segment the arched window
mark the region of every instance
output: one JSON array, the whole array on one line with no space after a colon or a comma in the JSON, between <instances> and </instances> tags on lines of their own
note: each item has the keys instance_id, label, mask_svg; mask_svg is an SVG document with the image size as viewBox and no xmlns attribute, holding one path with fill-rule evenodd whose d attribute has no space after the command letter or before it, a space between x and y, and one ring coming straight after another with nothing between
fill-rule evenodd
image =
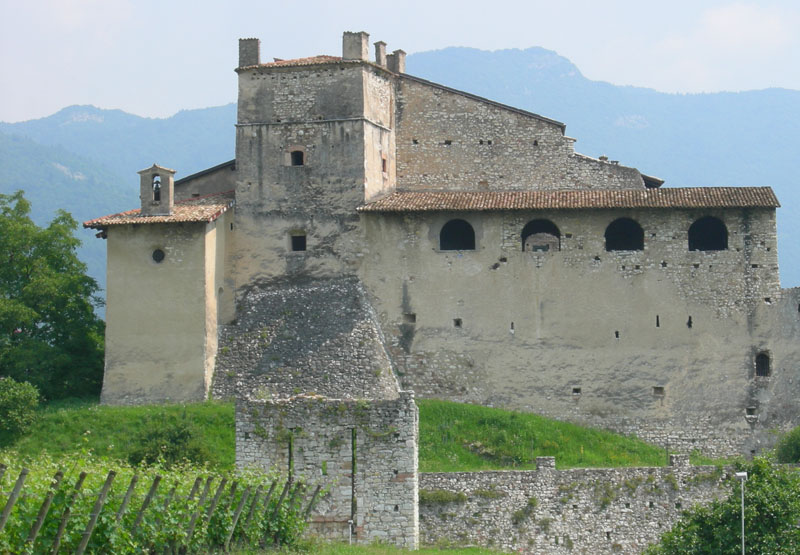
<instances>
[{"instance_id":1,"label":"arched window","mask_svg":"<svg viewBox=\"0 0 800 555\"><path fill-rule=\"evenodd\" d=\"M716 217L706 216L695 221L690 227L688 231L688 245L690 251L707 251L726 250L728 247L728 233L725 224Z\"/></svg>"},{"instance_id":2,"label":"arched window","mask_svg":"<svg viewBox=\"0 0 800 555\"><path fill-rule=\"evenodd\" d=\"M154 175L152 181L153 201L158 202L160 201L161 179L160 175Z\"/></svg>"},{"instance_id":3,"label":"arched window","mask_svg":"<svg viewBox=\"0 0 800 555\"><path fill-rule=\"evenodd\" d=\"M634 250L643 250L644 244L644 233L642 228L635 220L628 218L619 218L611 223L606 229L605 234L605 251Z\"/></svg>"},{"instance_id":4,"label":"arched window","mask_svg":"<svg viewBox=\"0 0 800 555\"><path fill-rule=\"evenodd\" d=\"M771 363L769 354L765 352L761 352L756 355L755 360L756 376L761 377L769 377L771 374Z\"/></svg>"},{"instance_id":5,"label":"arched window","mask_svg":"<svg viewBox=\"0 0 800 555\"><path fill-rule=\"evenodd\" d=\"M304 166L304 152L301 150L294 150L290 152L291 166Z\"/></svg>"},{"instance_id":6,"label":"arched window","mask_svg":"<svg viewBox=\"0 0 800 555\"><path fill-rule=\"evenodd\" d=\"M440 232L440 250L475 250L475 234L471 225L463 219L455 219L447 222L442 228Z\"/></svg>"},{"instance_id":7,"label":"arched window","mask_svg":"<svg viewBox=\"0 0 800 555\"><path fill-rule=\"evenodd\" d=\"M560 232L557 226L553 222L543 219L537 219L531 221L526 224L521 233L521 238L522 250L526 252L537 251L556 251L560 250Z\"/></svg>"}]
</instances>

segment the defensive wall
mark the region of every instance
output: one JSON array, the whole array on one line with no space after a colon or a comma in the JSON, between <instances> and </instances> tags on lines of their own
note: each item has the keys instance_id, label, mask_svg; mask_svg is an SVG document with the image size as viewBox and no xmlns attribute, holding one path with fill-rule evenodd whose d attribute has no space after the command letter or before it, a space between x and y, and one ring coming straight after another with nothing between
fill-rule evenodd
<instances>
[{"instance_id":1,"label":"defensive wall","mask_svg":"<svg viewBox=\"0 0 800 555\"><path fill-rule=\"evenodd\" d=\"M331 540L346 541L352 536L356 543L386 542L415 550L419 542L417 483L418 410L411 392L400 392L398 398L385 400L340 400L304 395L282 400L236 399L236 465L278 470L326 486L327 492L315 507L311 520L311 532Z\"/></svg>"},{"instance_id":2,"label":"defensive wall","mask_svg":"<svg viewBox=\"0 0 800 555\"><path fill-rule=\"evenodd\" d=\"M799 423L792 403L800 394L796 363L800 356L800 302L797 289L781 290L778 280L774 209L722 209L679 209L549 210L502 212L417 212L361 214L371 250L382 263L361 266L362 278L377 312L403 387L417 391L417 395L514 408L616 430L687 451L699 448L712 455L757 452L771 445L774 429L786 430ZM728 229L728 247L723 250L689 250L688 230L694 221L709 215L720 219ZM643 228L644 242L642 250L606 250L603 231L620 216L634 220ZM549 221L560 231L553 248L546 251L522 251L523 230L529 221ZM468 222L476 233L474 250L441 250L440 235L445 225L456 218ZM756 360L760 354L769 359L768 375L757 375Z\"/></svg>"},{"instance_id":3,"label":"defensive wall","mask_svg":"<svg viewBox=\"0 0 800 555\"><path fill-rule=\"evenodd\" d=\"M731 469L711 466L690 466L686 455L672 455L669 467L556 470L553 457L537 458L537 470L454 473L420 473L420 530L422 542L426 544L454 544L477 545L514 552L546 555L576 553L641 553L646 546L658 541L661 534L671 528L682 512L696 504L706 503L727 493L731 483Z\"/></svg>"}]
</instances>

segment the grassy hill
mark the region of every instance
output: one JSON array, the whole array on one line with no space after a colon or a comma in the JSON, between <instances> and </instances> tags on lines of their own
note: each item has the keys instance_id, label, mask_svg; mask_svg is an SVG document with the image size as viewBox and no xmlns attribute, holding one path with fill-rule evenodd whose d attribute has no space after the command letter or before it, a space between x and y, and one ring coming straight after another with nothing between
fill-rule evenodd
<instances>
[{"instance_id":1,"label":"grassy hill","mask_svg":"<svg viewBox=\"0 0 800 555\"><path fill-rule=\"evenodd\" d=\"M424 472L444 472L501 469L533 469L536 456L555 456L559 468L584 467L653 466L666 464L664 450L636 439L544 418L537 415L436 400L419 400L420 414L419 469ZM24 457L33 457L45 450L54 455L90 450L97 455L125 461L138 442L134 440L148 430L187 420L192 423L200 440L208 449L208 464L219 469L231 469L234 464L234 410L232 404L210 402L197 404L126 407L101 406L94 402L72 401L53 404L41 409L39 421L27 436L5 447L14 450Z\"/></svg>"}]
</instances>

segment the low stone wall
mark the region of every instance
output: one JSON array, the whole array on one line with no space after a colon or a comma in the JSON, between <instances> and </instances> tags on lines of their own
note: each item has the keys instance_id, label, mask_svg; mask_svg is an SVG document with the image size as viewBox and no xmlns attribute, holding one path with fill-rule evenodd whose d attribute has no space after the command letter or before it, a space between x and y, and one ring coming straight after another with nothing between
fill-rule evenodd
<instances>
[{"instance_id":1,"label":"low stone wall","mask_svg":"<svg viewBox=\"0 0 800 555\"><path fill-rule=\"evenodd\" d=\"M509 551L537 554L582 553L639 553L676 522L682 511L698 503L707 503L727 492L730 470L709 466L690 466L686 455L672 455L670 467L555 470L555 458L545 457L537 459L538 469L534 471L507 471L456 473L420 473L420 530L423 543L479 545Z\"/></svg>"},{"instance_id":2,"label":"low stone wall","mask_svg":"<svg viewBox=\"0 0 800 555\"><path fill-rule=\"evenodd\" d=\"M339 400L307 395L281 400L238 399L236 403L236 462L239 467L273 468L302 477L313 484L321 484L328 489L312 513L311 533L332 540L347 541L351 530L357 543L385 542L413 549L418 546L418 479L417 470L418 412L412 392L400 392L398 398L378 400Z\"/></svg>"}]
</instances>

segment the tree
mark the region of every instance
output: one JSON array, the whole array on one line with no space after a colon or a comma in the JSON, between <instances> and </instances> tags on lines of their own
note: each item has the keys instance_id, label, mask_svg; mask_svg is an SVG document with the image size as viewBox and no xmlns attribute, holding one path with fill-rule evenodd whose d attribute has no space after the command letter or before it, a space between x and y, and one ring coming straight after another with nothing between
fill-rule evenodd
<instances>
[{"instance_id":1,"label":"tree","mask_svg":"<svg viewBox=\"0 0 800 555\"><path fill-rule=\"evenodd\" d=\"M748 471L748 479L745 485L745 528L746 548L747 554L800 554L800 473L796 468L775 466L766 458L755 458L751 464L737 464L737 471ZM741 552L741 485L738 479L731 477L733 484L732 491L727 498L715 501L708 505L685 511L677 524L662 536L660 543L646 550L648 555L697 554L737 554Z\"/></svg>"},{"instance_id":2,"label":"tree","mask_svg":"<svg viewBox=\"0 0 800 555\"><path fill-rule=\"evenodd\" d=\"M11 195L0 195L0 376L6 376L35 385L47 400L75 396L98 395L102 381L104 323L95 315L94 308L102 302L96 297L99 288L96 281L86 275L86 266L78 258L76 252L80 242L73 234L78 224L69 214L61 210L47 227L41 228L30 219L30 207L21 190Z\"/></svg>"},{"instance_id":3,"label":"tree","mask_svg":"<svg viewBox=\"0 0 800 555\"><path fill-rule=\"evenodd\" d=\"M775 449L776 457L777 461L781 463L800 463L800 425L783 436L778 442Z\"/></svg>"}]
</instances>

